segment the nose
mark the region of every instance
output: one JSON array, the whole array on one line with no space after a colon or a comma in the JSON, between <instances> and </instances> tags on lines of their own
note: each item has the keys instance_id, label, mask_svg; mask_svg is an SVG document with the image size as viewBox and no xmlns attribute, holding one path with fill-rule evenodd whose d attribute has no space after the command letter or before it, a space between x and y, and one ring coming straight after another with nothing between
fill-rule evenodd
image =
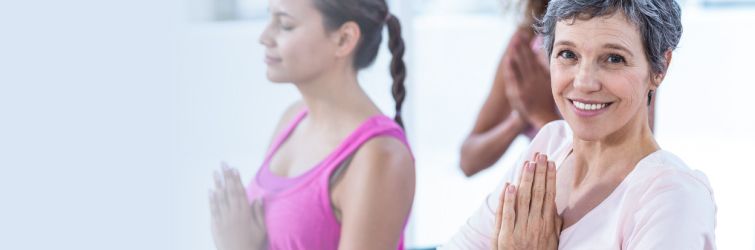
<instances>
[{"instance_id":1,"label":"nose","mask_svg":"<svg viewBox=\"0 0 755 250\"><path fill-rule=\"evenodd\" d=\"M259 43L264 46L267 47L272 47L275 45L274 40L272 36L271 25L267 24L263 30L259 37Z\"/></svg>"},{"instance_id":2,"label":"nose","mask_svg":"<svg viewBox=\"0 0 755 250\"><path fill-rule=\"evenodd\" d=\"M573 84L575 89L585 93L595 92L600 90L602 86L599 80L597 70L595 70L597 67L590 63L584 63L584 62L580 64L578 72L574 79L574 83Z\"/></svg>"}]
</instances>

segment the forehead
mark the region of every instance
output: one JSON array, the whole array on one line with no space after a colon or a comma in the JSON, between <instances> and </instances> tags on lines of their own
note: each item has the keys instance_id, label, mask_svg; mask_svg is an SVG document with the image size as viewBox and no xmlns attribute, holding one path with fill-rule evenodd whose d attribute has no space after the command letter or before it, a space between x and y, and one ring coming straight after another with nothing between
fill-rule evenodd
<instances>
[{"instance_id":1,"label":"forehead","mask_svg":"<svg viewBox=\"0 0 755 250\"><path fill-rule=\"evenodd\" d=\"M269 0L269 9L271 13L284 13L292 17L312 15L316 10L314 9L313 0Z\"/></svg>"},{"instance_id":2,"label":"forehead","mask_svg":"<svg viewBox=\"0 0 755 250\"><path fill-rule=\"evenodd\" d=\"M622 45L630 50L642 51L643 47L639 30L636 25L630 22L622 12L618 11L610 15L595 17L588 19L574 19L568 18L557 23L555 30L554 43L561 41L568 41L580 46L588 47L599 46L609 43Z\"/></svg>"}]
</instances>

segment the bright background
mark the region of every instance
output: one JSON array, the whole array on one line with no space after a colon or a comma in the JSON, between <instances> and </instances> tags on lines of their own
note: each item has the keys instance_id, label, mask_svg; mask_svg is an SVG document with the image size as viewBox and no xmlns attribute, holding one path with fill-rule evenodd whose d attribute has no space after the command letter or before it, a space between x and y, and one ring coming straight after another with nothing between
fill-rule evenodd
<instances>
[{"instance_id":1,"label":"bright background","mask_svg":"<svg viewBox=\"0 0 755 250\"><path fill-rule=\"evenodd\" d=\"M298 93L290 84L271 84L264 78L263 49L256 40L264 25L265 0L215 0L111 1L75 0L67 1L0 1L0 214L0 249L213 249L208 224L207 194L212 172L222 159L239 168L248 181L262 160L274 126L283 109L297 99ZM417 161L417 193L407 238L409 247L435 246L446 241L479 205L527 142L520 137L494 168L468 179L458 170L459 150L490 88L496 64L512 30L513 18L502 13L496 0L392 0L392 11L401 17L407 46L409 81L406 123ZM658 97L657 138L662 147L680 156L692 167L704 171L712 183L718 207L717 243L720 249L755 249L755 170L751 154L755 149L755 106L751 102L755 87L752 75L755 33L755 7L747 4L719 5L683 0L684 36ZM384 48L373 67L362 72L361 83L384 111L392 116L388 50Z\"/></svg>"}]
</instances>

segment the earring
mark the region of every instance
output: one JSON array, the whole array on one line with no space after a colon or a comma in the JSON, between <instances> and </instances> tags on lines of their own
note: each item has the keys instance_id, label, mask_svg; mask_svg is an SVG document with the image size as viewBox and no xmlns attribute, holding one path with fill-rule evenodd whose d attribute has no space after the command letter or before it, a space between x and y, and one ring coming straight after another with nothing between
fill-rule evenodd
<instances>
[{"instance_id":1,"label":"earring","mask_svg":"<svg viewBox=\"0 0 755 250\"><path fill-rule=\"evenodd\" d=\"M654 92L653 90L650 90L648 94L648 105L647 103L648 107L651 103L652 101L652 96Z\"/></svg>"}]
</instances>

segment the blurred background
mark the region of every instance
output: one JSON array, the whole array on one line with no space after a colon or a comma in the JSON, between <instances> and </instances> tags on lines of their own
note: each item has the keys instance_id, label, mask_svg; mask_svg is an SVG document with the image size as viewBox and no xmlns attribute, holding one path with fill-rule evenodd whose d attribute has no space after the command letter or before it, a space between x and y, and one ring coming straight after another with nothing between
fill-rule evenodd
<instances>
[{"instance_id":1,"label":"blurred background","mask_svg":"<svg viewBox=\"0 0 755 250\"><path fill-rule=\"evenodd\" d=\"M223 159L239 169L246 182L251 179L262 160L278 117L288 105L298 99L298 92L289 84L274 84L266 81L263 49L257 39L267 19L266 0L3 1L0 6L0 249L213 249L207 202L212 173ZM390 7L403 23L409 76L405 120L408 135L416 157L417 190L407 235L407 247L430 247L445 243L476 209L528 142L519 137L495 167L468 179L459 170L459 150L492 84L495 68L518 18L504 12L498 0L391 0ZM755 0L688 0L682 1L684 32L668 76L660 89L657 106L656 137L663 148L677 154L692 167L704 171L712 183L718 208L717 242L720 249L755 249L755 116L753 67L755 31ZM388 116L393 114L388 67L390 57L385 44L375 64L360 74L361 84Z\"/></svg>"}]
</instances>

